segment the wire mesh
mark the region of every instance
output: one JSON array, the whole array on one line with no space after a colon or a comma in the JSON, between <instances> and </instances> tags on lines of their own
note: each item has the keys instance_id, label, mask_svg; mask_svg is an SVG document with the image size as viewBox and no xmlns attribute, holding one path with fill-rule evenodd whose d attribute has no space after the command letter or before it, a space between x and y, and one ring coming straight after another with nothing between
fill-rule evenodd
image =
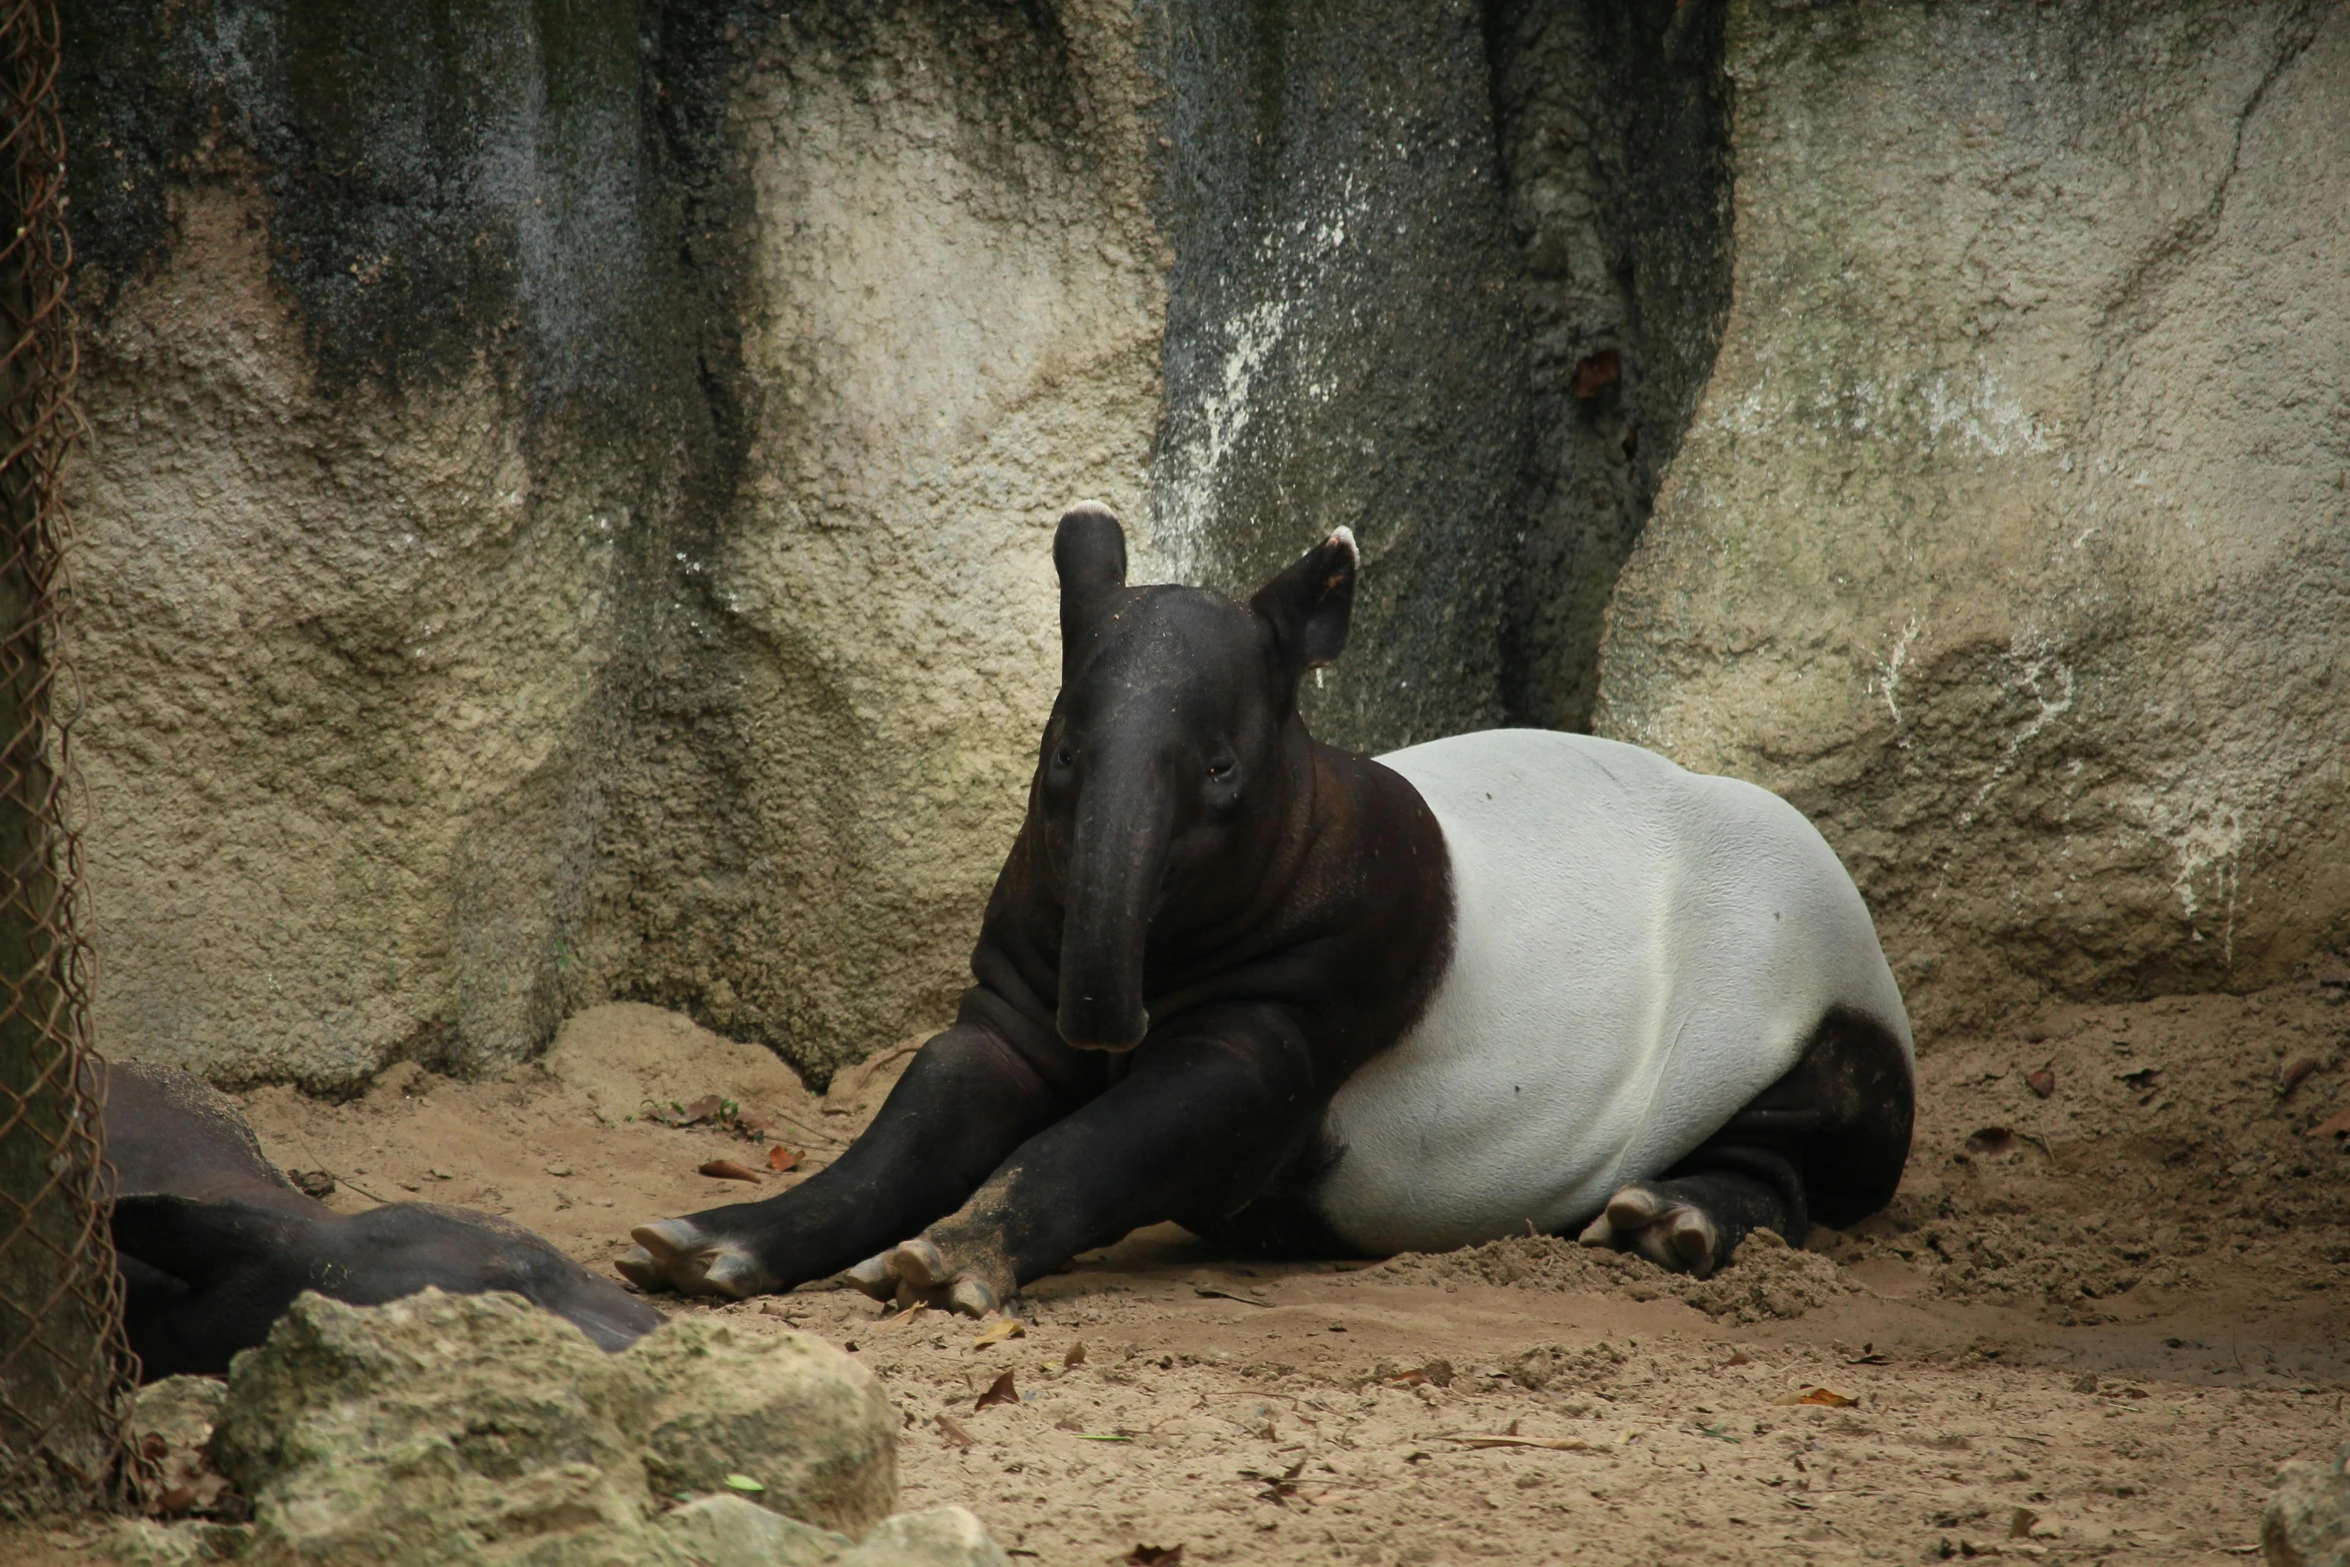
<instances>
[{"instance_id":1,"label":"wire mesh","mask_svg":"<svg viewBox=\"0 0 2350 1567\"><path fill-rule=\"evenodd\" d=\"M137 1481L128 1445L129 1390L137 1377L122 1331L122 1289L110 1239L101 1111L103 1073L90 1046L88 1004L93 955L81 935L79 853L65 810L68 702L56 643L67 523L59 501L59 468L78 427L69 399L77 360L65 294L69 268L65 152L57 102L60 43L56 0L0 0L0 446L0 826L0 1514L28 1515L128 1502Z\"/></svg>"}]
</instances>

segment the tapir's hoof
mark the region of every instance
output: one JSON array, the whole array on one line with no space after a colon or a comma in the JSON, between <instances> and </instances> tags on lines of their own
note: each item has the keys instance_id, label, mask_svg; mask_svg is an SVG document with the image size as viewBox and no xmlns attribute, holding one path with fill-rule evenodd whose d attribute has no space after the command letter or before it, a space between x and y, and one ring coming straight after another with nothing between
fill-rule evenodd
<instances>
[{"instance_id":1,"label":"tapir's hoof","mask_svg":"<svg viewBox=\"0 0 2350 1567\"><path fill-rule=\"evenodd\" d=\"M856 1288L876 1300L887 1301L894 1299L898 1282L891 1268L891 1253L884 1252L855 1265L845 1275Z\"/></svg>"},{"instance_id":2,"label":"tapir's hoof","mask_svg":"<svg viewBox=\"0 0 2350 1567\"><path fill-rule=\"evenodd\" d=\"M630 1236L638 1245L614 1264L625 1277L647 1289L669 1287L690 1294L714 1294L740 1299L768 1288L766 1271L741 1243L708 1235L687 1219L670 1219L634 1228Z\"/></svg>"},{"instance_id":3,"label":"tapir's hoof","mask_svg":"<svg viewBox=\"0 0 2350 1567\"><path fill-rule=\"evenodd\" d=\"M1659 1266L1705 1278L1725 1260L1720 1254L1720 1230L1714 1219L1697 1206L1676 1200L1646 1185L1629 1185L1616 1191L1603 1212L1579 1235L1582 1245L1635 1250Z\"/></svg>"},{"instance_id":4,"label":"tapir's hoof","mask_svg":"<svg viewBox=\"0 0 2350 1567\"><path fill-rule=\"evenodd\" d=\"M631 1284L649 1292L663 1291L669 1287L666 1280L661 1274L652 1253L644 1246L635 1246L614 1261L613 1266L618 1273Z\"/></svg>"},{"instance_id":5,"label":"tapir's hoof","mask_svg":"<svg viewBox=\"0 0 2350 1567\"><path fill-rule=\"evenodd\" d=\"M948 1282L951 1277L951 1271L937 1245L926 1237L917 1237L898 1245L890 1255L892 1272L903 1285L919 1292L928 1291Z\"/></svg>"},{"instance_id":6,"label":"tapir's hoof","mask_svg":"<svg viewBox=\"0 0 2350 1567\"><path fill-rule=\"evenodd\" d=\"M858 1288L878 1299L888 1300L902 1308L921 1305L982 1318L1000 1310L1003 1296L997 1287L968 1268L960 1267L929 1236L917 1236L849 1270L846 1277Z\"/></svg>"}]
</instances>

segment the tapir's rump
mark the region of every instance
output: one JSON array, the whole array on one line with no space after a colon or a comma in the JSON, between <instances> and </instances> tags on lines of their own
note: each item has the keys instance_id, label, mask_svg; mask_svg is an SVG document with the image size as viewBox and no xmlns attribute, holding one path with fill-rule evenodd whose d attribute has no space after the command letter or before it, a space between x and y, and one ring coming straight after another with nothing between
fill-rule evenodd
<instances>
[{"instance_id":1,"label":"tapir's rump","mask_svg":"<svg viewBox=\"0 0 2350 1567\"><path fill-rule=\"evenodd\" d=\"M1864 902L1832 850L1800 813L1767 790L1736 780L1690 773L1652 752L1603 739L1545 731L1497 730L1429 742L1378 759L1416 787L1440 824L1451 861L1456 914L1451 959L1417 1025L1340 1088L1325 1119L1326 1145L1339 1153L1319 1190L1321 1212L1337 1234L1368 1252L1444 1249L1534 1229L1572 1233L1621 1183L1665 1171L1790 1068L1833 1009L1874 1020L1911 1052L1907 1015Z\"/></svg>"}]
</instances>

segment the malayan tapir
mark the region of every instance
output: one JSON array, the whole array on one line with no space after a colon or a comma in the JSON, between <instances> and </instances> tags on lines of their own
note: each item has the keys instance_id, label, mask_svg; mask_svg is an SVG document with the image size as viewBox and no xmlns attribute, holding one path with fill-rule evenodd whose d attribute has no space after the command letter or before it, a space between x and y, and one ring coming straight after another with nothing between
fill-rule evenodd
<instances>
[{"instance_id":1,"label":"malayan tapir","mask_svg":"<svg viewBox=\"0 0 2350 1567\"><path fill-rule=\"evenodd\" d=\"M1138 1226L1172 1219L1221 1242L1288 1253L1371 1254L1450 1248L1535 1229L1640 1252L1668 1267L1708 1273L1760 1225L1800 1244L1811 1221L1848 1225L1891 1199L1911 1142L1915 1063L1905 1008L1860 894L1819 832L1777 795L1605 739L1526 729L1467 734L1368 759L1314 741L1297 711L1300 677L1337 657L1348 634L1359 553L1342 528L1241 604L1196 587L1127 585L1124 533L1106 509L1079 506L1056 531L1063 666L1021 827L988 904L956 1022L921 1048L870 1127L837 1161L785 1194L640 1226L619 1269L638 1285L741 1296L846 1272L871 1294L988 1313L1026 1282Z\"/></svg>"},{"instance_id":2,"label":"malayan tapir","mask_svg":"<svg viewBox=\"0 0 2350 1567\"><path fill-rule=\"evenodd\" d=\"M433 1204L402 1202L344 1216L302 1193L266 1160L249 1127L227 1099L185 1071L115 1062L106 1069L104 1128L114 1182L112 1232L126 1286L125 1330L147 1381L178 1373L220 1373L237 1351L258 1344L302 1290L311 1290L355 1304L379 1304L434 1286L453 1294L511 1290L564 1317L607 1351L623 1349L665 1320L657 1310L609 1280L592 1275L537 1236L489 1215Z\"/></svg>"}]
</instances>

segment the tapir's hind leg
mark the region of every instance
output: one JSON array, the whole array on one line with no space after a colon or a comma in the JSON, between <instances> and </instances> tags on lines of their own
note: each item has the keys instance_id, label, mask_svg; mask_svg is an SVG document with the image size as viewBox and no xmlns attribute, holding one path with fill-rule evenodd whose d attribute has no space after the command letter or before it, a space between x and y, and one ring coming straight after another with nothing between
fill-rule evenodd
<instances>
[{"instance_id":1,"label":"tapir's hind leg","mask_svg":"<svg viewBox=\"0 0 2350 1567\"><path fill-rule=\"evenodd\" d=\"M1637 1250L1662 1265L1704 1276L1728 1260L1747 1232L1767 1226L1799 1246L1814 1220L1841 1227L1878 1210L1891 1199L1910 1148L1915 1088L1909 1060L1897 1039L1879 1024L1850 1012L1830 1013L1796 1066L1747 1105L1706 1142L1661 1177L1626 1184L1582 1234L1583 1244Z\"/></svg>"}]
</instances>

